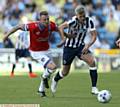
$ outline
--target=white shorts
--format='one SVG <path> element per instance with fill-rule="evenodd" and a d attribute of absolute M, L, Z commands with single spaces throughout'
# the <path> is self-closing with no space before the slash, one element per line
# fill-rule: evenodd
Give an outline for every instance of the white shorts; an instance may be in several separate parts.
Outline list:
<path fill-rule="evenodd" d="M 45 68 L 47 64 L 51 61 L 52 61 L 52 58 L 50 50 L 46 51 L 31 51 L 30 49 L 30 53 L 33 59 L 34 59 L 40 63 L 41 63 Z"/>

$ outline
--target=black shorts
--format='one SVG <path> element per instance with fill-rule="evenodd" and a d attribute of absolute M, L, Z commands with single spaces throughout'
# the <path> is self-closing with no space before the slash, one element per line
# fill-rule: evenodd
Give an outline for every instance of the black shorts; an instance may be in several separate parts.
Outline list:
<path fill-rule="evenodd" d="M 17 62 L 19 58 L 24 57 L 30 57 L 30 53 L 28 49 L 16 49 L 15 52 L 15 57 Z"/>
<path fill-rule="evenodd" d="M 80 47 L 76 48 L 64 47 L 63 52 L 63 65 L 70 65 L 71 64 L 73 60 L 76 56 L 80 58 L 80 57 L 82 53 L 82 49 L 83 49 L 85 45 L 80 45 Z"/>

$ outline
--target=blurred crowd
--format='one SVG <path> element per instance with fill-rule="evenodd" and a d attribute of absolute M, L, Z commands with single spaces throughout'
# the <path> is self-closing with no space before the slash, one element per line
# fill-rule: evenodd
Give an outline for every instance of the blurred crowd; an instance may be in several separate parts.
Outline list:
<path fill-rule="evenodd" d="M 37 0 L 0 0 L 0 5 L 1 3 L 0 10 L 0 32 L 6 33 L 7 32 L 13 27 L 21 23 L 27 23 L 30 21 L 40 20 L 39 19 L 39 12 L 44 9 L 47 10 L 50 16 L 51 20 L 55 21 L 59 26 L 62 22 L 63 22 L 72 18 L 73 15 L 74 17 L 74 9 L 75 9 L 77 5 L 81 4 L 85 6 L 86 8 L 87 15 L 93 17 L 96 27 L 98 33 L 98 37 L 94 45 L 93 44 L 93 48 L 99 48 L 106 49 L 117 48 L 115 45 L 115 43 L 116 39 L 120 37 L 120 22 L 119 24 L 120 18 L 120 0 L 62 0 L 64 1 L 62 5 L 60 2 L 59 4 L 60 0 L 44 0 L 44 4 L 38 5 L 36 1 Z M 55 49 L 56 45 L 60 40 L 58 33 L 55 32 L 51 35 L 53 35 L 51 39 L 51 47 Z M 3 47 L 12 48 L 14 47 L 14 43 L 12 43 L 12 40 L 9 40 L 5 47 L 1 42 L 0 44 L 1 49 Z M 89 39 L 89 36 L 86 37 L 86 43 Z"/>

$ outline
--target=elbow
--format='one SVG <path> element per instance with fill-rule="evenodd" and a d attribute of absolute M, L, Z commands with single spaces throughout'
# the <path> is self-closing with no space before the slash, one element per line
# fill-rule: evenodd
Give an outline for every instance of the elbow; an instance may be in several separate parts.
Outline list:
<path fill-rule="evenodd" d="M 95 38 L 95 42 L 97 38 L 97 37 L 96 35 Z"/>

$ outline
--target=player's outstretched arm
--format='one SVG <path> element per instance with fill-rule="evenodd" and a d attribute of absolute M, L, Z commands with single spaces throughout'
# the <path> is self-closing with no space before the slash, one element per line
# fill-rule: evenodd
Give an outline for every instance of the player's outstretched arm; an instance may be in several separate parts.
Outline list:
<path fill-rule="evenodd" d="M 89 43 L 87 44 L 85 44 L 84 49 L 83 47 L 82 53 L 85 54 L 87 53 L 89 48 L 93 45 L 96 40 L 97 36 L 97 33 L 95 29 L 94 31 L 89 32 L 91 33 L 91 39 Z"/>
<path fill-rule="evenodd" d="M 65 42 L 65 40 L 63 40 L 58 44 L 57 45 L 58 49 L 59 48 L 63 46 Z"/>
<path fill-rule="evenodd" d="M 64 32 L 64 36 L 67 38 L 74 38 L 78 35 L 74 35 Z"/>
<path fill-rule="evenodd" d="M 3 39 L 3 41 L 6 41 L 9 36 L 18 30 L 23 30 L 24 29 L 24 25 L 21 25 L 17 26 L 12 29 L 7 33 Z"/>
<path fill-rule="evenodd" d="M 120 48 L 120 38 L 116 41 L 116 45 Z"/>
<path fill-rule="evenodd" d="M 63 36 L 61 37 L 71 38 L 75 38 L 77 36 L 75 35 L 74 35 L 64 32 L 64 29 L 69 27 L 68 23 L 66 22 L 65 22 L 59 26 L 59 30 L 61 35 Z"/>
<path fill-rule="evenodd" d="M 65 30 L 64 29 L 69 27 L 70 26 L 66 23 L 68 22 L 65 22 L 59 26 L 58 29 L 59 32 L 62 40 L 57 46 L 58 47 L 62 47 L 64 45 L 65 41 L 65 37 L 68 38 L 74 38 L 75 36 L 67 33 L 63 31 Z"/>
<path fill-rule="evenodd" d="M 62 47 L 64 45 L 65 39 L 64 32 L 64 28 L 68 27 L 66 22 L 65 22 L 58 27 L 58 31 L 60 35 L 61 38 L 61 42 L 58 44 L 57 45 L 58 48 Z"/>
<path fill-rule="evenodd" d="M 64 33 L 64 29 L 69 27 L 68 23 L 66 22 L 65 22 L 58 27 L 60 34 L 62 37 L 63 39 L 63 37 L 70 38 L 74 38 L 75 36 L 71 34 L 69 34 L 65 32 Z"/>

